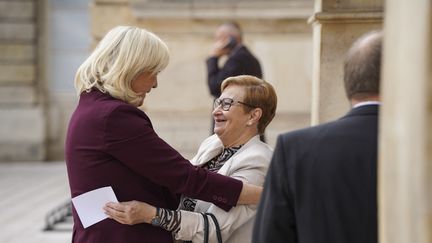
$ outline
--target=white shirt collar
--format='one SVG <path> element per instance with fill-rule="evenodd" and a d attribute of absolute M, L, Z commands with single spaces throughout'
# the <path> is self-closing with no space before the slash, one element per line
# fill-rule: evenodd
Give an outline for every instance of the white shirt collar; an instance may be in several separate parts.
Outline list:
<path fill-rule="evenodd" d="M 365 102 L 360 102 L 354 105 L 353 108 L 356 108 L 361 106 L 372 105 L 379 105 L 382 103 L 378 101 L 363 101 Z"/>

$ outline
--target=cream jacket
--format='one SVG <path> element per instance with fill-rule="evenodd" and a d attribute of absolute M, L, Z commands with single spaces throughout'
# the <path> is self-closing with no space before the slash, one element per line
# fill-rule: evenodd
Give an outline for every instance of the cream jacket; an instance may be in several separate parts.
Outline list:
<path fill-rule="evenodd" d="M 199 212 L 209 212 L 214 214 L 218 220 L 221 230 L 222 238 L 223 242 L 233 242 L 238 243 L 247 242 L 251 242 L 252 233 L 255 216 L 257 209 L 257 205 L 238 205 L 227 212 L 208 202 L 198 200 L 195 208 L 195 212 L 181 211 L 181 230 L 174 236 L 178 240 L 191 240 L 195 243 L 202 243 L 204 235 L 204 221 L 202 216 Z M 240 148 L 221 168 L 218 173 L 235 178 L 248 183 L 261 186 L 263 185 L 272 154 L 272 150 L 270 146 L 260 141 L 259 136 L 255 136 Z M 191 161 L 194 165 L 202 165 L 222 152 L 224 146 L 216 134 L 203 141 L 196 155 Z M 209 242 L 217 242 L 214 224 L 209 216 Z"/>

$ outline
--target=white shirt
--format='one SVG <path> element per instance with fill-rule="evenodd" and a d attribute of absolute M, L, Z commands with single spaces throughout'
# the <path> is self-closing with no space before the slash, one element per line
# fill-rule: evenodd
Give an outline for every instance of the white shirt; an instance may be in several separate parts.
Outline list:
<path fill-rule="evenodd" d="M 377 101 L 363 101 L 365 102 L 360 102 L 354 105 L 353 108 L 356 108 L 361 106 L 370 105 L 381 105 L 381 102 Z"/>

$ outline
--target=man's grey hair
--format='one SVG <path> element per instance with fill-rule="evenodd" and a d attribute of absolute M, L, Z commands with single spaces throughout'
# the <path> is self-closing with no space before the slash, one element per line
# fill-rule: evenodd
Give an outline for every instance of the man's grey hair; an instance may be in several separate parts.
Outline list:
<path fill-rule="evenodd" d="M 361 100 L 373 95 L 379 95 L 380 89 L 380 74 L 381 66 L 382 44 L 383 35 L 382 31 L 373 31 L 367 33 L 354 42 L 347 54 L 344 64 L 344 81 L 346 93 L 349 99 L 357 99 Z"/>

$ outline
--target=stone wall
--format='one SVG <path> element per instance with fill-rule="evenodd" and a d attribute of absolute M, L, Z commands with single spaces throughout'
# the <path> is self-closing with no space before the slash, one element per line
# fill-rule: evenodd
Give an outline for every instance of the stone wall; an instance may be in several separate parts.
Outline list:
<path fill-rule="evenodd" d="M 158 88 L 147 97 L 143 108 L 149 113 L 158 134 L 174 147 L 187 156 L 192 155 L 196 150 L 199 144 L 210 133 L 210 115 L 212 108 L 212 99 L 207 88 L 205 60 L 213 44 L 214 32 L 219 25 L 228 20 L 235 20 L 243 27 L 245 43 L 259 59 L 262 65 L 265 79 L 274 85 L 278 96 L 278 104 L 277 115 L 267 130 L 268 143 L 273 146 L 279 133 L 296 128 L 308 126 L 310 122 L 312 58 L 312 28 L 307 22 L 313 11 L 313 1 L 309 0 L 286 1 L 282 0 L 265 1 L 257 0 L 247 2 L 241 1 L 217 1 L 195 0 L 191 1 L 155 0 L 146 1 L 132 0 L 93 0 L 91 6 L 91 14 L 93 45 L 99 41 L 108 30 L 118 25 L 136 25 L 154 32 L 168 44 L 171 53 L 169 66 L 159 75 Z M 172 119 L 173 115 L 179 119 Z"/>
<path fill-rule="evenodd" d="M 38 6 L 36 0 L 23 0 L 19 1 L 9 0 L 2 0 L 0 4 L 0 104 L 0 117 L 2 122 L 0 124 L 0 161 L 35 160 L 41 160 L 45 159 L 45 120 L 43 102 L 43 87 L 38 78 L 38 30 L 37 26 L 38 18 Z"/>
<path fill-rule="evenodd" d="M 146 100 L 146 109 L 162 111 L 208 111 L 211 107 L 211 99 L 206 84 L 206 75 L 205 60 L 213 44 L 213 35 L 218 25 L 227 20 L 236 20 L 243 27 L 245 43 L 261 61 L 264 73 L 264 78 L 275 86 L 279 99 L 278 112 L 288 112 L 309 113 L 310 107 L 310 94 L 312 65 L 312 29 L 307 23 L 307 19 L 312 13 L 312 1 L 306 1 L 253 1 L 253 5 L 238 1 L 224 1 L 220 2 L 204 1 L 174 1 L 96 0 L 92 5 L 92 31 L 95 41 L 101 39 L 108 30 L 117 25 L 136 25 L 150 30 L 158 35 L 167 42 L 171 52 L 170 64 L 165 71 L 161 73 L 158 91 Z M 174 96 L 176 100 L 174 107 L 172 102 Z"/>
<path fill-rule="evenodd" d="M 308 125 L 311 102 L 312 44 L 312 28 L 306 21 L 313 11 L 313 0 L 287 1 L 283 0 L 261 1 L 219 1 L 196 0 L 192 1 L 158 0 L 143 1 L 135 0 L 90 0 L 89 9 L 77 9 L 87 5 L 85 1 L 29 0 L 1 0 L 0 5 L 0 70 L 3 74 L 0 78 L 0 160 L 63 160 L 65 137 L 69 118 L 77 102 L 77 98 L 72 86 L 74 73 L 78 62 L 82 62 L 82 48 L 71 53 L 72 49 L 60 49 L 52 38 L 60 33 L 60 41 L 69 40 L 83 31 L 76 22 L 72 22 L 73 11 L 88 11 L 90 15 L 91 43 L 88 47 L 88 53 L 110 28 L 119 25 L 136 25 L 153 31 L 166 41 L 171 51 L 171 59 L 168 68 L 159 76 L 159 87 L 148 96 L 143 108 L 150 114 L 159 134 L 177 149 L 188 154 L 193 154 L 200 142 L 209 134 L 212 99 L 207 89 L 205 60 L 213 44 L 213 34 L 218 25 L 227 20 L 236 20 L 243 26 L 246 44 L 261 61 L 265 79 L 275 86 L 279 99 L 277 115 L 267 132 L 269 144 L 273 145 L 278 134 L 288 130 Z M 61 58 L 52 57 L 56 50 L 60 51 Z M 68 69 L 63 71 L 60 65 L 66 65 Z"/>
<path fill-rule="evenodd" d="M 384 4 L 382 0 L 318 0 L 315 5 L 315 12 L 310 20 L 314 29 L 314 57 L 312 99 L 312 124 L 317 124 L 333 120 L 343 115 L 350 109 L 350 105 L 346 97 L 343 84 L 343 63 L 347 50 L 356 39 L 365 33 L 372 30 L 382 28 L 383 14 L 383 8 Z"/>

